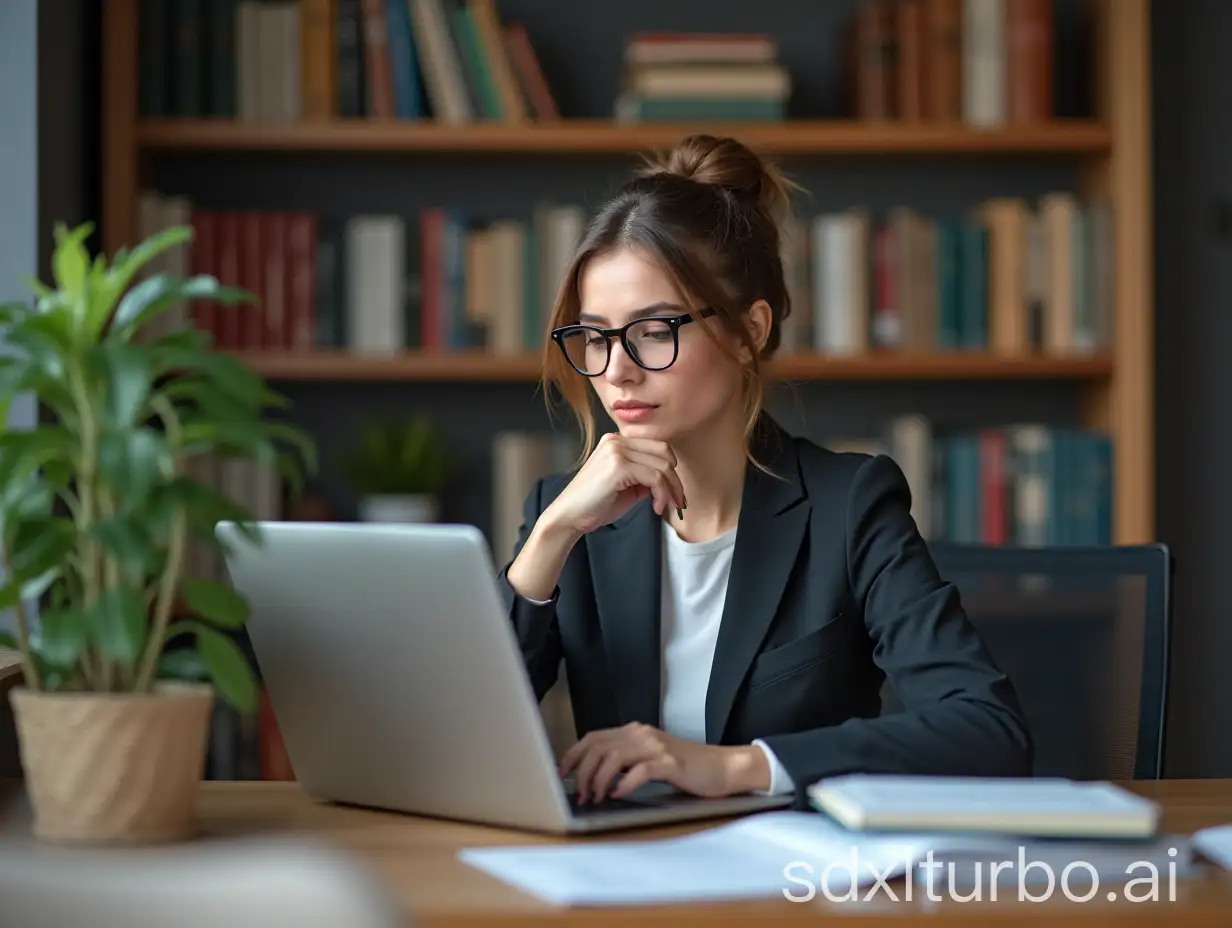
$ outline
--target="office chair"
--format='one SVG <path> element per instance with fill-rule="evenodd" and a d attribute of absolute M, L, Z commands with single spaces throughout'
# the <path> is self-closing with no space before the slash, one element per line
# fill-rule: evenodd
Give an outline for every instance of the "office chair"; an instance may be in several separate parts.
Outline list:
<path fill-rule="evenodd" d="M 371 875 L 346 854 L 314 843 L 290 836 L 207 840 L 163 847 L 89 849 L 37 844 L 28 840 L 0 843 L 0 924 L 23 928 L 335 928 L 401 928 L 408 923 Z"/>
<path fill-rule="evenodd" d="M 1090 779 L 1159 779 L 1162 775 L 1166 722 L 1171 626 L 1171 579 L 1174 559 L 1163 544 L 1095 548 L 1077 547 L 1021 548 L 933 542 L 928 545 L 942 577 L 958 586 L 963 604 L 997 662 L 1014 683 L 1035 742 L 1035 774 Z"/>

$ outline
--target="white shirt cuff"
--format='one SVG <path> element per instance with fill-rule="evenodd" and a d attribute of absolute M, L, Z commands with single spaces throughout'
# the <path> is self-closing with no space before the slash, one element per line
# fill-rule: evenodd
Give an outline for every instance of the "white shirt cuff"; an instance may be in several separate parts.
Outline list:
<path fill-rule="evenodd" d="M 558 586 L 553 592 L 552 596 L 545 600 L 540 600 L 525 596 L 519 593 L 517 594 L 520 598 L 529 603 L 538 606 L 544 606 L 552 604 L 557 600 L 559 593 Z"/>
<path fill-rule="evenodd" d="M 775 795 L 793 792 L 795 788 L 794 782 L 774 753 L 762 740 L 758 739 L 751 742 L 761 749 L 766 757 L 771 769 L 771 783 L 768 791 L 756 791 L 762 795 Z"/>

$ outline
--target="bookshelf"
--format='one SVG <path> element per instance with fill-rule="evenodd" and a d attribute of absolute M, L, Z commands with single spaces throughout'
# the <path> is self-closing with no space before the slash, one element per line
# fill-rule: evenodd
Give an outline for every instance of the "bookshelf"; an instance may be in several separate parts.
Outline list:
<path fill-rule="evenodd" d="M 1153 295 L 1150 136 L 1149 0 L 1092 0 L 1095 57 L 1091 115 L 985 129 L 947 122 L 805 117 L 773 122 L 625 124 L 587 114 L 552 120 L 454 125 L 384 119 L 301 120 L 281 125 L 215 118 L 139 118 L 139 0 L 109 0 L 104 9 L 102 247 L 112 251 L 137 236 L 139 195 L 153 167 L 165 159 L 186 158 L 198 166 L 213 158 L 260 158 L 296 170 L 305 159 L 325 157 L 338 169 L 363 173 L 369 161 L 395 163 L 412 178 L 421 164 L 462 161 L 477 171 L 502 172 L 505 155 L 572 163 L 666 147 L 693 130 L 735 135 L 763 152 L 817 165 L 830 159 L 893 163 L 899 172 L 949 159 L 971 171 L 992 170 L 1001 162 L 1078 164 L 1081 195 L 1106 198 L 1115 216 L 1111 244 L 1114 338 L 1106 350 L 1079 357 L 936 351 L 852 357 L 785 356 L 774 371 L 787 380 L 807 383 L 956 382 L 977 391 L 1009 381 L 1068 382 L 1077 389 L 1080 425 L 1108 433 L 1113 446 L 1113 539 L 1119 543 L 1146 541 L 1154 537 Z M 527 384 L 537 379 L 539 359 L 535 353 L 496 354 L 411 350 L 392 356 L 370 356 L 316 348 L 303 351 L 237 351 L 253 369 L 274 380 L 306 384 Z M 599 14 L 610 19 L 621 11 L 606 9 Z"/>
<path fill-rule="evenodd" d="M 614 125 L 610 121 L 573 119 L 533 124 L 441 126 L 401 123 L 304 123 L 268 126 L 206 120 L 170 120 L 148 121 L 136 126 L 134 144 L 141 151 L 427 152 L 577 154 L 633 154 L 659 148 L 670 148 L 678 139 L 695 131 L 734 136 L 771 155 L 870 155 L 1107 154 L 1111 140 L 1107 125 L 1087 120 L 1058 120 L 1045 125 L 985 129 L 940 125 L 873 125 L 852 121 L 794 121 L 786 125 L 730 124 Z"/>

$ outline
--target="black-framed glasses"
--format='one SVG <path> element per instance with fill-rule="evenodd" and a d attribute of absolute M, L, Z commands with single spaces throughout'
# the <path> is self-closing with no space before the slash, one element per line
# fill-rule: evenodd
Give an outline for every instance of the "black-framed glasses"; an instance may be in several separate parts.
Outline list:
<path fill-rule="evenodd" d="M 706 308 L 675 315 L 650 316 L 634 320 L 619 328 L 608 328 L 587 324 L 570 324 L 552 330 L 551 336 L 573 368 L 584 376 L 593 377 L 604 373 L 610 361 L 612 338 L 619 338 L 626 352 L 635 363 L 646 370 L 659 371 L 671 367 L 677 359 L 679 351 L 679 328 L 697 319 L 714 315 L 715 309 Z"/>

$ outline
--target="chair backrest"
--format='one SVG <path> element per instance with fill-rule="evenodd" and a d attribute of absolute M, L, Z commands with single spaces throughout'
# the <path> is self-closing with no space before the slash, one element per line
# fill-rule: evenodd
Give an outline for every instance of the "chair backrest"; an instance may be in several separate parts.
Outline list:
<path fill-rule="evenodd" d="M 1036 745 L 1035 773 L 1086 779 L 1120 778 L 1153 779 L 1162 777 L 1169 670 L 1172 557 L 1166 545 L 1030 548 L 984 546 L 934 542 L 928 545 L 941 575 L 958 587 L 967 614 L 979 630 L 995 660 L 1014 682 Z"/>
<path fill-rule="evenodd" d="M 322 928 L 403 928 L 409 923 L 376 879 L 354 859 L 340 851 L 288 835 L 233 839 L 213 839 L 161 847 L 92 849 L 45 845 L 28 840 L 0 842 L 0 925 L 40 928 L 87 925 L 91 928 Z"/>

